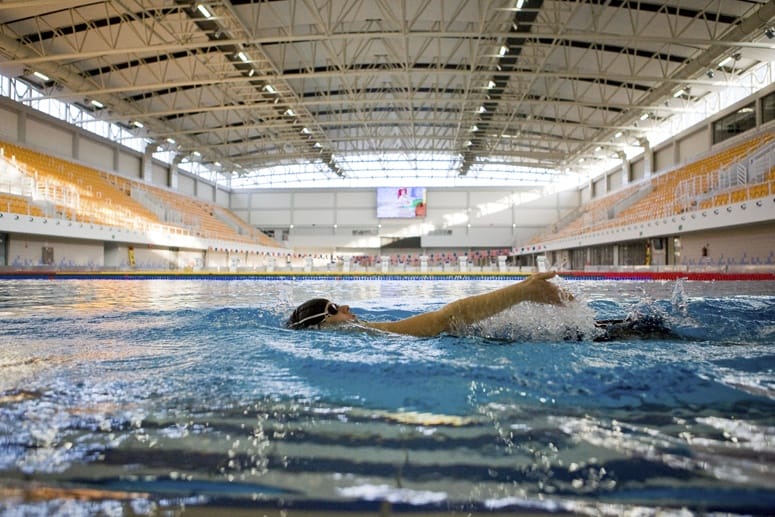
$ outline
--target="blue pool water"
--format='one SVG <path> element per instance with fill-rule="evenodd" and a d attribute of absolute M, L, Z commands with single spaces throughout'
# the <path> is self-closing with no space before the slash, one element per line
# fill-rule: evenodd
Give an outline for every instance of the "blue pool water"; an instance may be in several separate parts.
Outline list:
<path fill-rule="evenodd" d="M 282 326 L 295 304 L 318 295 L 348 304 L 365 320 L 395 319 L 438 307 L 450 300 L 504 286 L 507 281 L 253 280 L 0 280 L 0 513 L 32 515 L 70 514 L 149 515 L 186 508 L 352 512 L 563 512 L 586 515 L 650 512 L 769 514 L 775 506 L 775 284 L 764 282 L 604 282 L 559 280 L 578 300 L 566 308 L 521 305 L 461 335 L 425 339 L 356 331 L 289 331 Z M 594 319 L 622 318 L 628 314 L 658 315 L 676 335 L 666 339 L 594 342 Z"/>

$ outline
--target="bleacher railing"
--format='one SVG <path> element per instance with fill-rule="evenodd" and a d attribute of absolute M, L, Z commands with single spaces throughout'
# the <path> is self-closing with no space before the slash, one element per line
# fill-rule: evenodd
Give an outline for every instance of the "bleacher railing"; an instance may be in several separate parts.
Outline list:
<path fill-rule="evenodd" d="M 770 141 L 751 155 L 725 167 L 687 179 L 678 184 L 676 200 L 679 211 L 689 211 L 703 206 L 703 202 L 714 201 L 718 203 L 724 203 L 724 195 L 739 190 L 741 200 L 747 200 L 758 195 L 763 190 L 745 188 L 753 185 L 766 184 L 775 179 L 771 176 L 775 168 L 775 142 Z M 731 201 L 731 196 L 727 196 L 727 203 Z"/>

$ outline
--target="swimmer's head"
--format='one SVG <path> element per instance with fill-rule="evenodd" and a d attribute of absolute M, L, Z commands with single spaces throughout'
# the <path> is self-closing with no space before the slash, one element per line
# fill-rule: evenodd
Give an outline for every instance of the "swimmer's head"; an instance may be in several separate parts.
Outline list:
<path fill-rule="evenodd" d="M 340 306 L 324 298 L 314 298 L 303 303 L 295 309 L 286 323 L 286 328 L 297 329 L 320 326 L 325 322 L 347 321 L 355 318 L 349 311 L 349 306 Z"/>

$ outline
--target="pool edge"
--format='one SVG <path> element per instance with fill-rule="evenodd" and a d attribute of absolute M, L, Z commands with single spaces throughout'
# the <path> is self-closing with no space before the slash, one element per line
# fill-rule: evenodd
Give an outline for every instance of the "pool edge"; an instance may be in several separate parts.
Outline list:
<path fill-rule="evenodd" d="M 115 279 L 137 280 L 158 279 L 220 280 L 520 280 L 530 276 L 530 272 L 332 272 L 293 272 L 289 271 L 267 272 L 214 272 L 180 271 L 92 271 L 14 270 L 0 272 L 0 280 L 25 279 Z M 557 276 L 571 280 L 620 280 L 643 281 L 672 281 L 683 279 L 690 281 L 775 281 L 775 272 L 727 272 L 711 271 L 705 272 L 651 271 L 618 271 L 598 272 L 576 271 L 560 271 Z"/>

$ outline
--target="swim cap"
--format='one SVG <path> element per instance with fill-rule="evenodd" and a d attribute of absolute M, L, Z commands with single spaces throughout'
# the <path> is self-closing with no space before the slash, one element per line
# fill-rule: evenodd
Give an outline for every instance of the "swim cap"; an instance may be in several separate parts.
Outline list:
<path fill-rule="evenodd" d="M 322 298 L 313 298 L 298 306 L 293 312 L 285 324 L 287 328 L 296 329 L 307 328 L 307 327 L 320 325 L 325 319 L 327 313 L 326 310 L 329 304 L 329 300 Z"/>

